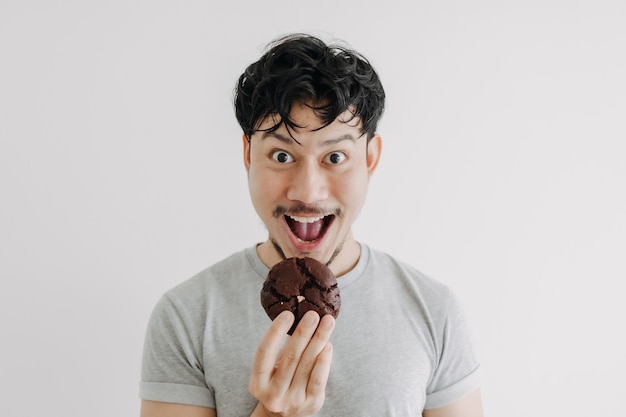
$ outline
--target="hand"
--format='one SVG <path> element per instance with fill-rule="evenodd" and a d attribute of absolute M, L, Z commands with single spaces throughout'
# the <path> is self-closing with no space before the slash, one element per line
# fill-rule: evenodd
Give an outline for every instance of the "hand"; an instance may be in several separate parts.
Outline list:
<path fill-rule="evenodd" d="M 252 395 L 260 401 L 254 415 L 301 417 L 310 415 L 318 411 L 323 405 L 332 356 L 332 346 L 329 341 L 335 322 L 333 316 L 325 315 L 321 320 L 316 312 L 310 311 L 305 314 L 293 334 L 286 342 L 283 348 L 278 352 L 282 339 L 293 323 L 294 317 L 290 311 L 283 311 L 272 323 L 258 347 L 253 365 L 249 388 Z M 257 414 L 260 410 L 265 414 Z"/>

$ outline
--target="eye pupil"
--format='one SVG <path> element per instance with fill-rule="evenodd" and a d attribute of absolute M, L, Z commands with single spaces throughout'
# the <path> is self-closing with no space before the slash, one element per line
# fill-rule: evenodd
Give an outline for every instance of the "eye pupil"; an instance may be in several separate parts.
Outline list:
<path fill-rule="evenodd" d="M 281 152 L 277 154 L 276 157 L 278 161 L 279 162 L 283 163 L 288 161 L 288 156 L 286 153 L 282 152 Z"/>
<path fill-rule="evenodd" d="M 330 161 L 333 163 L 337 163 L 341 162 L 341 155 L 336 153 L 330 155 Z"/>

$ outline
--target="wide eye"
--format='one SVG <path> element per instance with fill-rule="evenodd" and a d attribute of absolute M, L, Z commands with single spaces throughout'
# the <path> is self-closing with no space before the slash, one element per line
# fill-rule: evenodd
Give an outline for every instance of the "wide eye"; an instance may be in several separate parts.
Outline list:
<path fill-rule="evenodd" d="M 339 164 L 343 162 L 346 158 L 346 157 L 345 153 L 337 151 L 329 154 L 325 157 L 325 161 L 328 163 L 333 164 Z"/>
<path fill-rule="evenodd" d="M 293 157 L 288 153 L 284 151 L 280 150 L 279 150 L 272 152 L 272 158 L 276 161 L 280 163 L 288 163 L 293 161 Z"/>

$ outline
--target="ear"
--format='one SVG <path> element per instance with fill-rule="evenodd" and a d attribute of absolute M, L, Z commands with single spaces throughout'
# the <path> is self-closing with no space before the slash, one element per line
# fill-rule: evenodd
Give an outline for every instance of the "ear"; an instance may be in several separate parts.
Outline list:
<path fill-rule="evenodd" d="M 382 139 L 380 135 L 376 134 L 368 141 L 367 147 L 367 167 L 370 177 L 372 176 L 378 164 L 382 150 Z"/>
<path fill-rule="evenodd" d="M 247 172 L 248 170 L 249 172 L 250 162 L 250 142 L 248 138 L 245 134 L 242 135 L 243 147 L 243 152 L 244 164 Z"/>

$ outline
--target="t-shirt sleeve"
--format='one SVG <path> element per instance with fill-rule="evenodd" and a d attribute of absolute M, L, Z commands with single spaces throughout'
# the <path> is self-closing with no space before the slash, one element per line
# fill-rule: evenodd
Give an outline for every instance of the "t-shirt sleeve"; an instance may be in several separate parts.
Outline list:
<path fill-rule="evenodd" d="M 427 388 L 426 409 L 438 408 L 451 403 L 479 387 L 479 364 L 474 351 L 469 328 L 458 301 L 451 292 L 442 328 L 438 334 L 438 344 L 437 348 L 438 362 L 430 382 Z"/>
<path fill-rule="evenodd" d="M 166 294 L 156 304 L 149 321 L 145 339 L 142 362 L 140 388 L 140 399 L 176 403 L 215 408 L 214 394 L 205 382 L 202 355 L 202 335 L 204 327 L 201 323 L 193 322 L 199 320 L 197 312 L 192 314 L 184 309 L 182 303 L 177 303 Z"/>

